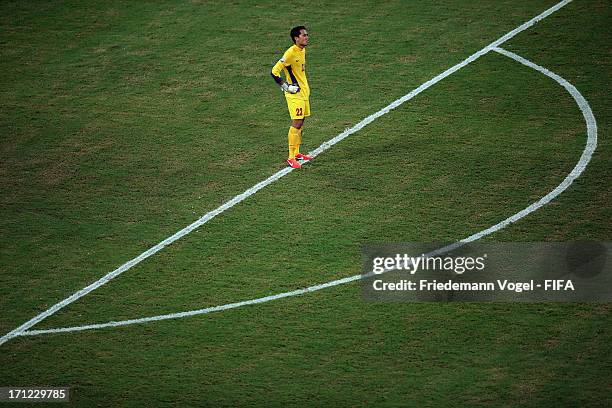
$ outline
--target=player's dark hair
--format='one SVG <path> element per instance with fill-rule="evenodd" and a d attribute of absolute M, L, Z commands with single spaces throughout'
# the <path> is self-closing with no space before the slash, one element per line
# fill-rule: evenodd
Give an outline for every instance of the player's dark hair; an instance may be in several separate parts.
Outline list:
<path fill-rule="evenodd" d="M 298 37 L 299 37 L 301 29 L 307 30 L 305 26 L 297 26 L 293 28 L 292 28 L 290 32 L 290 36 L 294 44 L 295 44 L 295 38 Z"/>

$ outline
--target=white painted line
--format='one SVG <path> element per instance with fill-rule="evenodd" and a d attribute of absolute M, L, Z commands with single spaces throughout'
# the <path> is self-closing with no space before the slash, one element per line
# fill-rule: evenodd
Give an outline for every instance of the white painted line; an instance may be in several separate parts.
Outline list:
<path fill-rule="evenodd" d="M 544 206 L 568 188 L 583 172 L 590 161 L 597 145 L 597 127 L 595 118 L 587 101 L 575 87 L 560 76 L 513 53 L 500 48 L 494 48 L 494 50 L 544 74 L 554 80 L 566 89 L 574 99 L 582 112 L 587 128 L 587 142 L 580 158 L 575 167 L 557 187 L 539 200 L 517 213 L 495 225 L 448 246 L 436 250 L 425 255 L 427 257 L 436 256 L 448 252 L 500 230 Z M 373 272 L 363 275 L 356 275 L 318 285 L 265 297 L 196 310 L 122 321 L 115 321 L 104 323 L 70 327 L 28 331 L 21 334 L 23 336 L 37 335 L 49 333 L 71 332 L 144 323 L 154 321 L 172 319 L 204 314 L 255 304 L 267 302 L 287 297 L 295 296 L 356 281 L 373 275 Z M 388 269 L 384 272 L 392 271 Z"/>
<path fill-rule="evenodd" d="M 292 168 L 285 168 L 261 182 L 214 210 L 208 213 L 193 223 L 124 264 L 95 282 L 66 298 L 0 338 L 0 346 L 14 337 L 23 335 L 25 331 L 50 316 L 54 314 L 66 306 L 93 291 L 152 255 L 201 226 L 226 210 L 241 202 L 261 189 L 284 176 L 293 170 Z M 474 54 L 452 67 L 375 113 L 367 117 L 351 128 L 346 130 L 332 139 L 324 143 L 308 155 L 316 156 L 328 149 L 335 144 L 361 129 L 378 118 L 389 112 L 451 74 L 462 68 L 501 44 L 568 4 L 572 0 L 564 0 L 506 34 Z"/>
<path fill-rule="evenodd" d="M 496 47 L 493 50 L 517 61 L 524 65 L 536 70 L 553 79 L 567 90 L 574 99 L 581 110 L 587 126 L 587 143 L 578 163 L 566 178 L 552 191 L 538 201 L 532 204 L 520 212 L 493 226 L 486 230 L 482 231 L 462 240 L 464 242 L 471 242 L 505 227 L 510 224 L 522 218 L 546 204 L 563 192 L 584 170 L 590 161 L 593 153 L 597 145 L 597 127 L 595 118 L 589 104 L 579 91 L 571 84 L 563 78 L 545 68 L 531 62 L 518 55 L 501 48 Z"/>
<path fill-rule="evenodd" d="M 427 257 L 436 256 L 448 252 L 500 230 L 542 207 L 551 201 L 569 187 L 575 179 L 579 177 L 589 163 L 597 145 L 597 127 L 595 118 L 587 101 L 575 87 L 558 75 L 515 54 L 500 48 L 495 48 L 494 51 L 507 56 L 527 66 L 536 70 L 553 79 L 566 89 L 574 99 L 581 110 L 587 126 L 587 142 L 580 158 L 575 167 L 557 187 L 539 200 L 519 212 L 497 224 L 448 246 L 436 250 L 425 255 Z M 356 281 L 374 275 L 370 273 L 365 275 L 356 275 L 318 285 L 265 297 L 196 310 L 121 321 L 115 321 L 104 323 L 70 327 L 28 331 L 21 334 L 23 336 L 39 335 L 49 333 L 71 332 L 144 323 L 154 321 L 172 319 L 204 314 L 255 304 L 267 302 L 287 297 L 295 296 Z M 384 272 L 392 271 L 388 269 Z"/>

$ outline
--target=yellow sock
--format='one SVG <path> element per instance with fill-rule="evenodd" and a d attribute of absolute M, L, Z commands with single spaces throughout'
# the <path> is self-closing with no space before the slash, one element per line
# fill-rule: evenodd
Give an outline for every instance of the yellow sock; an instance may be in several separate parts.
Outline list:
<path fill-rule="evenodd" d="M 295 152 L 295 153 L 297 156 L 300 152 L 300 147 L 302 140 L 302 128 L 300 128 L 299 130 L 298 128 L 297 146 Z"/>
<path fill-rule="evenodd" d="M 288 137 L 289 159 L 293 159 L 295 158 L 298 140 L 299 134 L 299 130 L 292 126 L 289 128 Z"/>

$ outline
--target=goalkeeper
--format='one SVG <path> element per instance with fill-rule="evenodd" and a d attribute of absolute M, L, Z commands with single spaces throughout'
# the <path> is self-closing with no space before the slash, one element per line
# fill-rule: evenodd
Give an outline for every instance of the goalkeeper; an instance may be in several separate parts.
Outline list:
<path fill-rule="evenodd" d="M 288 142 L 289 154 L 286 163 L 293 168 L 301 168 L 301 163 L 297 160 L 308 161 L 313 157 L 300 153 L 300 148 L 302 137 L 302 130 L 305 117 L 310 116 L 310 106 L 309 101 L 310 89 L 307 81 L 305 69 L 306 61 L 306 47 L 309 41 L 308 32 L 304 26 L 297 26 L 290 30 L 290 36 L 294 44 L 285 52 L 283 56 L 273 67 L 271 75 L 284 93 L 292 122 L 288 134 Z M 281 75 L 281 71 L 284 75 L 284 81 Z"/>

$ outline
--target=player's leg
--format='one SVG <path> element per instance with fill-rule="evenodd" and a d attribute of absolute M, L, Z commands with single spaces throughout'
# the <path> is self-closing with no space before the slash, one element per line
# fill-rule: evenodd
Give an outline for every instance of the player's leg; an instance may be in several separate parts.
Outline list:
<path fill-rule="evenodd" d="M 296 135 L 294 157 L 300 154 L 300 150 L 299 149 L 301 142 L 302 128 L 304 123 L 304 119 L 293 119 L 292 122 L 291 127 L 297 129 Z"/>
<path fill-rule="evenodd" d="M 300 148 L 302 136 L 302 129 L 304 121 L 303 119 L 301 120 L 294 120 L 292 121 L 292 125 L 293 127 L 298 129 L 297 135 L 297 139 L 295 151 L 295 155 L 296 157 L 301 154 L 300 153 Z"/>
<path fill-rule="evenodd" d="M 299 136 L 304 119 L 304 101 L 297 98 L 286 97 L 289 111 L 292 121 L 291 127 L 289 128 L 288 135 L 288 154 L 287 164 L 294 168 L 299 168 L 301 167 L 300 163 L 296 160 L 296 156 L 299 142 Z"/>
<path fill-rule="evenodd" d="M 308 161 L 312 159 L 312 157 L 305 154 L 300 153 L 300 147 L 302 140 L 302 134 L 304 119 L 302 119 L 301 123 L 298 129 L 299 129 L 297 146 L 295 158 L 301 160 Z M 304 114 L 304 118 L 310 116 L 310 107 L 309 102 L 310 101 L 306 100 L 304 105 L 304 109 L 303 114 Z"/>
<path fill-rule="evenodd" d="M 292 123 L 288 131 L 288 160 L 294 159 L 296 155 L 296 151 L 298 146 L 298 141 L 300 129 L 296 128 Z"/>

